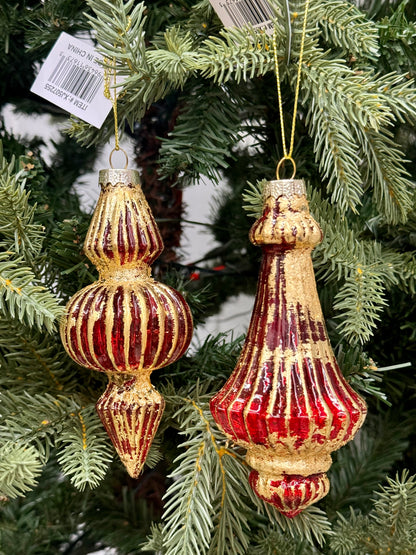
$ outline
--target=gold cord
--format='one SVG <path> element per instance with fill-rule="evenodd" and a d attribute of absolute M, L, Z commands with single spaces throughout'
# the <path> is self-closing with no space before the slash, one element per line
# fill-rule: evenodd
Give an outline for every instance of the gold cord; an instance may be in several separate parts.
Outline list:
<path fill-rule="evenodd" d="M 295 176 L 296 172 L 296 165 L 292 156 L 294 147 L 295 128 L 296 122 L 298 101 L 300 88 L 300 83 L 304 51 L 304 47 L 306 35 L 307 18 L 310 0 L 306 0 L 305 5 L 305 9 L 302 32 L 297 76 L 297 80 L 295 92 L 294 106 L 291 132 L 289 150 L 287 150 L 283 116 L 283 105 L 280 80 L 279 66 L 277 52 L 277 33 L 276 26 L 274 27 L 273 36 L 273 45 L 275 69 L 277 88 L 278 101 L 282 141 L 284 155 L 277 165 L 276 174 L 277 179 L 279 179 L 279 169 L 283 166 L 285 161 L 288 160 L 293 164 L 293 171 L 292 180 Z"/>
<path fill-rule="evenodd" d="M 110 62 L 110 58 L 104 58 L 105 67 L 104 72 L 104 96 L 111 101 L 113 109 L 114 119 L 115 146 L 110 155 L 110 163 L 112 168 L 111 158 L 114 151 L 122 150 L 126 157 L 126 168 L 127 166 L 128 160 L 126 152 L 122 149 L 120 149 L 119 142 L 118 116 L 117 103 L 118 98 L 117 91 L 117 79 L 116 61 L 115 56 Z M 132 23 L 130 15 L 127 19 L 127 26 L 125 30 L 118 33 L 121 38 L 125 34 L 130 30 Z M 112 74 L 114 86 L 114 96 L 111 95 L 111 74 Z M 115 43 L 113 47 L 117 47 Z"/>
<path fill-rule="evenodd" d="M 119 141 L 118 121 L 117 100 L 117 94 L 116 71 L 116 61 L 114 57 L 112 61 L 105 57 L 104 61 L 106 65 L 104 72 L 104 96 L 111 101 L 113 109 L 114 119 L 115 146 L 116 151 L 120 150 Z M 114 94 L 112 97 L 110 88 L 111 78 L 111 72 L 113 76 L 114 86 Z M 111 64 L 112 70 L 107 67 Z"/>

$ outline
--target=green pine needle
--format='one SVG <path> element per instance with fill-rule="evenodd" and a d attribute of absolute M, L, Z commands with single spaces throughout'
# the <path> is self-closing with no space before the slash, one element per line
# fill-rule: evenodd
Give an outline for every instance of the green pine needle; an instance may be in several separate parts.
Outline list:
<path fill-rule="evenodd" d="M 74 414 L 67 424 L 59 439 L 60 448 L 58 454 L 58 460 L 62 468 L 63 473 L 70 478 L 71 482 L 79 491 L 83 491 L 86 487 L 94 488 L 98 486 L 105 476 L 113 456 L 113 450 L 106 433 L 97 415 L 93 406 L 84 409 Z"/>

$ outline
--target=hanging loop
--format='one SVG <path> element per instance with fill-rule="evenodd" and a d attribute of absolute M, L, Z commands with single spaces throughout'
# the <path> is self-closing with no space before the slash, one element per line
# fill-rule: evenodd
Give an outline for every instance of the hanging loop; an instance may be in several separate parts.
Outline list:
<path fill-rule="evenodd" d="M 116 152 L 120 152 L 120 151 L 124 154 L 125 158 L 125 164 L 123 169 L 127 169 L 128 165 L 128 156 L 125 150 L 119 147 L 120 148 L 113 148 L 113 149 L 110 154 L 109 159 L 109 161 L 111 169 L 114 169 L 114 167 L 112 163 L 112 157 L 115 151 Z"/>
<path fill-rule="evenodd" d="M 277 180 L 280 180 L 280 175 L 279 173 L 281 168 L 284 167 L 285 163 L 287 160 L 291 162 L 293 167 L 293 171 L 292 176 L 288 179 L 293 180 L 296 174 L 296 165 L 295 161 L 292 157 L 291 155 L 284 155 L 286 156 L 282 157 L 278 163 L 276 170 L 276 176 Z"/>

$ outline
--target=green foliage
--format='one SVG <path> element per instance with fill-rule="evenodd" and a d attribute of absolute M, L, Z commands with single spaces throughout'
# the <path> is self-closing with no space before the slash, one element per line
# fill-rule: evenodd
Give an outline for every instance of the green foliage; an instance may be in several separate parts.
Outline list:
<path fill-rule="evenodd" d="M 3 155 L 2 145 L 0 141 L 0 248 L 10 251 L 14 251 L 18 255 L 25 254 L 29 259 L 40 254 L 44 237 L 43 228 L 40 224 L 34 222 L 34 215 L 36 207 L 29 204 L 30 191 L 25 188 L 24 169 L 19 173 L 15 175 L 15 161 L 13 158 L 8 165 Z"/>
<path fill-rule="evenodd" d="M 61 446 L 58 453 L 58 459 L 64 474 L 70 478 L 72 483 L 78 490 L 83 491 L 86 486 L 93 488 L 99 484 L 107 472 L 109 464 L 112 459 L 113 450 L 110 446 L 107 435 L 93 407 L 91 406 L 73 415 L 67 424 L 59 440 Z"/>
<path fill-rule="evenodd" d="M 214 464 L 212 449 L 209 449 L 210 443 L 210 430 L 205 428 L 201 438 L 201 428 L 198 434 L 192 434 L 192 420 L 195 416 L 194 411 L 188 411 L 186 422 L 188 439 L 185 446 L 183 443 L 180 447 L 185 448 L 176 460 L 177 466 L 175 473 L 170 476 L 174 481 L 167 492 L 167 499 L 164 512 L 164 519 L 167 523 L 164 532 L 164 545 L 166 553 L 173 555 L 179 553 L 206 553 L 210 543 L 210 533 L 213 526 L 211 511 L 213 491 L 211 484 Z"/>
<path fill-rule="evenodd" d="M 320 552 L 308 542 L 294 542 L 292 538 L 287 537 L 278 529 L 269 529 L 267 530 L 262 530 L 256 539 L 256 544 L 249 549 L 251 549 L 250 553 L 253 555 L 315 555 Z"/>
<path fill-rule="evenodd" d="M 380 554 L 395 553 L 399 555 L 413 554 L 416 537 L 416 476 L 409 476 L 408 472 L 404 471 L 401 476 L 397 475 L 395 480 L 387 477 L 387 486 L 383 486 L 377 493 L 373 508 L 369 515 L 355 514 L 352 509 L 348 520 L 341 515 L 334 529 L 335 534 L 331 542 L 331 547 L 336 554 L 345 555 L 364 555 L 368 553 Z"/>
<path fill-rule="evenodd" d="M 338 363 L 344 376 L 353 389 L 367 396 L 371 396 L 383 402 L 388 406 L 392 406 L 383 388 L 384 369 L 378 368 L 374 361 L 358 346 L 346 347 L 341 342 L 335 351 Z"/>
<path fill-rule="evenodd" d="M 195 368 L 198 368 L 198 376 L 201 381 L 208 382 L 215 380 L 225 380 L 231 372 L 235 365 L 242 346 L 242 337 L 238 337 L 234 339 L 230 339 L 227 334 L 221 333 L 215 336 L 208 336 L 199 346 L 197 350 L 192 356 L 186 355 L 173 365 L 169 366 L 166 373 L 161 369 L 161 378 L 164 379 L 172 380 L 176 387 L 181 387 L 195 380 Z"/>
<path fill-rule="evenodd" d="M 11 499 L 23 495 L 37 484 L 37 479 L 41 473 L 42 465 L 39 454 L 33 445 L 28 447 L 14 444 L 10 442 L 6 442 L 1 445 L 2 454 L 0 460 L 0 495 L 4 496 Z"/>
<path fill-rule="evenodd" d="M 381 52 L 387 63 L 389 68 L 396 70 L 398 66 L 403 74 L 407 72 L 413 77 L 415 73 L 415 62 L 416 62 L 414 45 L 416 37 L 416 25 L 414 21 L 409 21 L 406 14 L 407 0 L 403 0 L 389 16 L 385 16 L 379 23 Z"/>
<path fill-rule="evenodd" d="M 73 295 L 80 287 L 84 287 L 94 281 L 97 276 L 96 270 L 83 252 L 83 245 L 85 236 L 88 229 L 89 219 L 81 216 L 58 223 L 53 231 L 49 246 L 49 252 L 54 268 L 59 270 L 57 277 L 59 287 L 61 292 L 66 296 Z"/>
<path fill-rule="evenodd" d="M 0 375 L 0 388 L 11 389 L 16 393 L 20 394 L 24 392 L 35 393 L 41 390 L 53 394 L 60 394 L 64 391 L 68 393 L 73 391 L 76 387 L 74 366 L 64 350 L 58 337 L 40 332 L 34 329 L 30 329 L 11 319 L 0 318 L 0 359 L 2 367 Z"/>
<path fill-rule="evenodd" d="M 182 178 L 182 185 L 198 180 L 201 174 L 205 175 L 211 180 L 219 182 L 221 169 L 228 166 L 226 159 L 231 155 L 231 150 L 237 143 L 240 124 L 240 111 L 226 87 L 218 87 L 213 84 L 208 92 L 206 84 L 199 84 L 193 87 L 186 87 L 184 93 L 186 100 L 185 109 L 179 114 L 174 130 L 163 144 L 161 149 L 160 170 L 161 174 L 168 176 L 179 171 L 183 172 L 186 179 Z M 191 135 L 194 139 L 191 144 L 188 140 Z"/>
<path fill-rule="evenodd" d="M 324 41 L 330 43 L 341 50 L 342 55 L 347 56 L 351 54 L 359 58 L 366 57 L 373 59 L 379 54 L 378 35 L 378 28 L 372 21 L 367 19 L 364 13 L 351 3 L 341 0 L 321 0 L 318 4 L 315 16 L 322 28 Z"/>
<path fill-rule="evenodd" d="M 35 259 L 39 257 L 44 237 L 43 228 L 34 221 L 35 207 L 29 205 L 29 192 L 25 190 L 25 183 L 22 179 L 22 173 L 15 173 L 15 160 L 6 163 L 0 143 L 0 214 L 0 250 L 0 310 L 5 315 L 18 319 L 22 322 L 31 326 L 35 325 L 40 329 L 44 326 L 49 332 L 53 329 L 56 318 L 61 314 L 61 309 L 54 295 L 39 283 L 38 277 L 34 271 Z"/>
<path fill-rule="evenodd" d="M 408 438 L 411 422 L 397 422 L 392 412 L 386 412 L 377 421 L 372 414 L 368 415 L 364 426 L 355 439 L 336 453 L 334 463 L 328 474 L 332 484 L 326 503 L 329 511 L 345 511 L 350 505 L 356 509 L 360 508 L 365 511 L 369 510 L 369 502 L 372 493 L 377 487 L 393 464 L 402 458 L 408 446 Z"/>
<path fill-rule="evenodd" d="M 49 332 L 54 328 L 56 320 L 62 313 L 62 308 L 58 303 L 56 298 L 42 285 L 37 284 L 37 280 L 31 268 L 24 265 L 25 263 L 24 259 L 15 256 L 10 252 L 0 253 L 0 310 L 8 317 L 15 318 L 31 327 L 35 325 L 41 330 L 44 326 Z"/>
<path fill-rule="evenodd" d="M 362 268 L 358 265 L 356 275 L 350 275 L 346 280 L 342 289 L 335 298 L 334 310 L 339 311 L 342 321 L 339 327 L 340 334 L 353 344 L 359 341 L 363 343 L 368 341 L 371 337 L 373 331 L 380 319 L 380 313 L 387 303 L 383 297 L 383 276 L 378 273 L 376 268 Z"/>

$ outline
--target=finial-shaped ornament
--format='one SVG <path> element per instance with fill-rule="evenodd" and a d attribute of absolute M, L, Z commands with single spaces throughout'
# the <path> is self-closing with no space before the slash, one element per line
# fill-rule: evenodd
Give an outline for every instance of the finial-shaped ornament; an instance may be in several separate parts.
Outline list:
<path fill-rule="evenodd" d="M 212 399 L 210 405 L 213 416 L 219 426 L 231 440 L 247 449 L 246 461 L 252 468 L 249 478 L 251 487 L 259 497 L 271 504 L 288 517 L 292 517 L 328 493 L 329 483 L 326 473 L 332 463 L 330 454 L 352 439 L 362 424 L 366 414 L 366 404 L 343 378 L 330 344 L 316 288 L 311 252 L 322 240 L 322 231 L 310 214 L 303 181 L 292 179 L 267 182 L 263 192 L 264 203 L 262 216 L 255 222 L 250 231 L 250 242 L 261 247 L 263 252 L 255 304 L 245 343 L 235 369 L 224 386 Z"/>
<path fill-rule="evenodd" d="M 109 378 L 108 387 L 96 404 L 97 411 L 121 459 L 130 475 L 136 478 L 140 473 L 164 410 L 164 399 L 151 384 L 150 375 L 152 371 L 172 363 L 183 355 L 191 340 L 193 328 L 190 310 L 180 293 L 152 278 L 150 266 L 163 250 L 162 239 L 140 185 L 138 172 L 130 169 L 111 169 L 99 171 L 101 193 L 87 235 L 84 248 L 86 254 L 99 271 L 99 279 L 75 294 L 69 301 L 60 327 L 62 342 L 68 353 L 78 364 L 107 374 Z"/>

